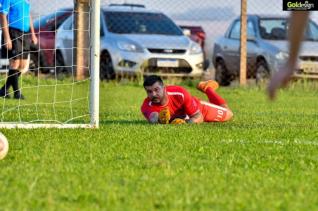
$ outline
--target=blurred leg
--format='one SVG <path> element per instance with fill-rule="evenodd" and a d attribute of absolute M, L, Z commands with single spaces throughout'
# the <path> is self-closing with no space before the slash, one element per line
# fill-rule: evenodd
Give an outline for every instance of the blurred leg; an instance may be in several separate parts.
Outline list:
<path fill-rule="evenodd" d="M 27 59 L 22 59 L 21 62 L 19 70 L 20 70 L 21 74 L 22 74 L 26 73 L 29 69 L 30 60 L 30 56 L 29 54 Z"/>
<path fill-rule="evenodd" d="M 21 93 L 19 86 L 19 78 L 21 74 L 21 69 L 25 68 L 24 67 L 28 62 L 28 60 L 26 59 L 19 59 L 19 66 L 18 70 L 15 70 L 15 72 L 12 78 L 12 81 L 11 81 L 14 93 L 14 98 L 17 99 L 24 99 L 24 97 Z"/>
<path fill-rule="evenodd" d="M 295 11 L 291 13 L 291 16 L 289 30 L 288 34 L 289 38 L 289 57 L 284 67 L 277 72 L 273 74 L 270 83 L 268 87 L 268 94 L 271 100 L 275 99 L 277 89 L 286 86 L 291 78 L 295 68 L 299 51 L 305 30 L 308 22 L 309 12 L 307 11 Z"/>

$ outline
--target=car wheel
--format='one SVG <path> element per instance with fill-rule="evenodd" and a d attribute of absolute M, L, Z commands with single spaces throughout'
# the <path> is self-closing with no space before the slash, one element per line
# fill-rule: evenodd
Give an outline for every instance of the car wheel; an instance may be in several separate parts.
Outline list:
<path fill-rule="evenodd" d="M 33 53 L 35 52 L 31 53 L 30 54 L 30 58 L 29 69 L 30 71 L 35 73 L 36 75 L 38 74 L 38 70 L 39 64 L 38 65 L 39 60 L 38 57 L 38 53 Z"/>
<path fill-rule="evenodd" d="M 66 71 L 64 59 L 61 52 L 57 51 L 56 54 L 56 74 L 58 74 L 65 73 Z"/>
<path fill-rule="evenodd" d="M 215 71 L 215 80 L 222 86 L 229 86 L 231 82 L 230 83 L 230 78 L 228 74 L 228 72 L 225 65 L 223 60 L 219 60 L 218 62 L 217 60 Z"/>
<path fill-rule="evenodd" d="M 112 61 L 111 57 L 108 52 L 103 52 L 100 58 L 100 79 L 103 80 L 111 80 L 115 79 L 116 75 L 114 70 Z"/>
<path fill-rule="evenodd" d="M 269 69 L 265 60 L 259 60 L 256 65 L 256 84 L 262 84 L 266 83 L 269 79 L 270 77 L 270 73 Z"/>
<path fill-rule="evenodd" d="M 30 60 L 29 69 L 32 73 L 33 71 L 35 75 L 38 75 L 40 72 L 45 74 L 50 72 L 49 71 L 47 68 L 45 68 L 43 56 L 41 53 L 36 52 L 32 52 L 31 54 L 30 52 Z"/>

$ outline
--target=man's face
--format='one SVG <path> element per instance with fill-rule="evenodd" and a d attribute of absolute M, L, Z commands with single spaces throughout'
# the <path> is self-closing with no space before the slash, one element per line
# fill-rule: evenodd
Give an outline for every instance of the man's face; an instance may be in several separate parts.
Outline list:
<path fill-rule="evenodd" d="M 149 98 L 152 103 L 159 104 L 163 101 L 165 93 L 165 89 L 163 85 L 160 84 L 160 82 L 156 82 L 151 86 L 145 86 L 145 89 L 147 93 L 148 98 Z"/>

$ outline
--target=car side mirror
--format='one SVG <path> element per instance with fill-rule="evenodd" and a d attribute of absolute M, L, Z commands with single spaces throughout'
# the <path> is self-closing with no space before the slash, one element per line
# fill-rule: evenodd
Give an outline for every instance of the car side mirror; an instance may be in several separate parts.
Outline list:
<path fill-rule="evenodd" d="M 183 29 L 183 34 L 186 36 L 190 36 L 191 35 L 191 31 L 188 29 Z"/>

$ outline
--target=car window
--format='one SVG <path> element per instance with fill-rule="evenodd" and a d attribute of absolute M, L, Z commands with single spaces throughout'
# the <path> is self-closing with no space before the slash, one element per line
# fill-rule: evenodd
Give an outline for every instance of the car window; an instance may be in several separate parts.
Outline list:
<path fill-rule="evenodd" d="M 68 18 L 65 22 L 63 26 L 63 30 L 72 30 L 73 28 L 73 21 L 74 23 L 73 18 L 73 14 L 72 16 Z"/>
<path fill-rule="evenodd" d="M 232 29 L 231 30 L 230 35 L 229 37 L 233 39 L 240 39 L 240 21 L 236 21 L 233 25 Z"/>
<path fill-rule="evenodd" d="M 250 21 L 248 21 L 247 24 L 247 37 L 255 37 L 256 35 L 254 24 Z"/>
<path fill-rule="evenodd" d="M 312 21 L 310 21 L 306 31 L 305 38 L 305 40 L 316 41 L 318 41 L 318 26 Z"/>
<path fill-rule="evenodd" d="M 235 39 L 240 39 L 240 21 L 236 21 L 234 24 L 230 33 L 230 38 Z M 248 21 L 247 24 L 247 36 L 250 37 L 255 37 L 255 28 L 252 22 L 250 21 Z"/>
<path fill-rule="evenodd" d="M 69 12 L 66 12 L 62 11 L 64 12 L 58 12 L 57 11 L 56 16 L 55 27 L 54 25 L 55 29 L 58 29 L 63 22 L 73 13 Z"/>
<path fill-rule="evenodd" d="M 74 24 L 74 19 L 73 21 L 74 17 L 73 19 L 74 16 L 73 15 L 67 19 L 62 27 L 63 27 L 63 30 L 73 30 Z M 102 26 L 102 21 L 99 23 L 101 24 L 100 29 L 100 36 L 104 36 L 104 32 Z"/>
<path fill-rule="evenodd" d="M 260 29 L 260 34 L 263 39 L 276 40 L 286 40 L 287 38 L 287 19 L 285 19 L 279 18 L 281 19 L 276 18 L 273 18 L 269 19 L 260 19 L 259 25 Z"/>
<path fill-rule="evenodd" d="M 165 15 L 161 13 L 156 13 L 134 12 L 113 12 L 105 11 L 105 18 L 108 31 L 113 33 L 124 34 L 153 34 L 172 35 L 183 36 L 183 34 L 179 27 L 177 27 L 175 23 Z"/>

